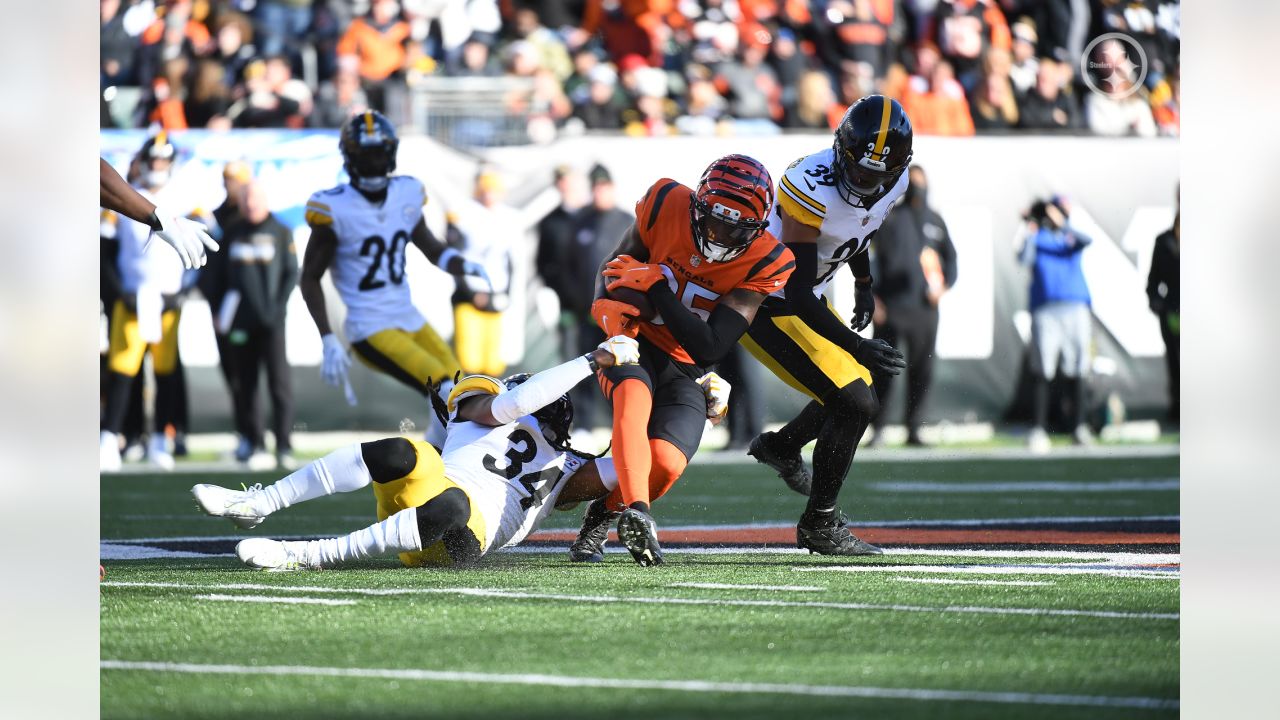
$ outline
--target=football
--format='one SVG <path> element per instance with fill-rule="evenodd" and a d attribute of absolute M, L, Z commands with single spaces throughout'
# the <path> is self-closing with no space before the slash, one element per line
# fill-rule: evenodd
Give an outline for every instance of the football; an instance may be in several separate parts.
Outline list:
<path fill-rule="evenodd" d="M 645 294 L 631 288 L 619 288 L 607 292 L 609 298 L 632 305 L 639 311 L 639 319 L 643 321 L 651 321 L 656 316 L 656 312 Z"/>

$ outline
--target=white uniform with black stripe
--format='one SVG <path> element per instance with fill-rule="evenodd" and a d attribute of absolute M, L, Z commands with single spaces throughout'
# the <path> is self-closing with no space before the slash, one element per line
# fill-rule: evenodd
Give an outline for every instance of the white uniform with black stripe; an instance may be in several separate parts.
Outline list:
<path fill-rule="evenodd" d="M 423 216 L 423 207 L 427 201 L 423 184 L 418 179 L 408 176 L 394 176 L 390 180 L 385 201 L 376 206 L 348 183 L 313 194 L 306 205 L 306 219 L 310 226 L 331 225 L 338 241 L 332 268 L 333 283 L 346 306 L 347 313 L 344 328 L 348 342 L 357 342 L 384 330 L 395 328 L 414 333 L 426 323 L 425 319 L 413 303 L 408 285 L 405 280 L 405 255 L 414 228 Z"/>
<path fill-rule="evenodd" d="M 576 454 L 557 449 L 547 441 L 537 420 L 530 414 L 511 423 L 494 427 L 463 420 L 450 419 L 442 454 L 445 476 L 463 489 L 471 500 L 472 510 L 481 512 L 485 522 L 485 553 L 522 542 L 554 508 L 561 492 L 571 475 L 588 462 Z M 471 376 L 461 380 L 449 396 L 450 418 L 455 415 L 458 401 L 472 395 L 506 392 L 501 382 L 494 379 Z"/>
<path fill-rule="evenodd" d="M 815 294 L 822 297 L 839 267 L 857 253 L 865 251 L 873 234 L 878 230 L 894 205 L 908 187 L 908 173 L 903 172 L 892 188 L 869 208 L 855 207 L 841 197 L 832 169 L 834 149 L 827 148 L 797 160 L 788 167 L 778 185 L 777 201 L 772 208 L 768 230 L 785 243 L 787 239 L 783 234 L 780 212 L 784 210 L 797 221 L 820 230 L 817 241 L 818 281 L 814 287 Z M 785 298 L 785 290 L 781 288 L 772 295 Z"/>

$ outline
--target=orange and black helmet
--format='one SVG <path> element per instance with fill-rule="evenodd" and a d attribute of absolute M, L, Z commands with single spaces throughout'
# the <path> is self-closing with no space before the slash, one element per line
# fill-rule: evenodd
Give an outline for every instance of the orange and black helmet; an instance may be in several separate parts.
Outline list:
<path fill-rule="evenodd" d="M 344 161 L 344 167 L 356 188 L 368 192 L 380 192 L 387 187 L 390 175 L 395 169 L 399 141 L 394 125 L 381 113 L 369 109 L 350 117 L 340 131 L 340 148 Z"/>
<path fill-rule="evenodd" d="M 765 231 L 774 199 L 773 183 L 767 170 L 759 161 L 745 155 L 733 154 L 716 159 L 704 172 L 695 191 L 690 209 L 695 244 L 702 255 L 712 262 L 726 262 L 739 256 Z"/>
<path fill-rule="evenodd" d="M 869 95 L 857 101 L 847 110 L 835 132 L 833 169 L 841 197 L 850 204 L 869 205 L 892 188 L 912 160 L 913 130 L 909 119 L 898 101 L 879 95 Z"/>

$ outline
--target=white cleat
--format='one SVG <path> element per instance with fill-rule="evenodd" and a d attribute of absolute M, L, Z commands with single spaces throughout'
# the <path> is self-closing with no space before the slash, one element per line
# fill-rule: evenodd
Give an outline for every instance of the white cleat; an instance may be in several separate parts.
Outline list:
<path fill-rule="evenodd" d="M 206 514 L 217 517 L 226 517 L 242 529 L 251 529 L 262 523 L 266 517 L 255 508 L 253 501 L 263 488 L 260 483 L 243 490 L 234 490 L 210 484 L 201 484 L 193 486 L 191 490 L 199 508 Z"/>
<path fill-rule="evenodd" d="M 167 438 L 162 434 L 157 433 L 153 435 L 148 445 L 147 454 L 147 458 L 150 463 L 159 468 L 166 471 L 172 471 L 175 467 L 175 460 L 172 454 L 168 450 Z"/>
<path fill-rule="evenodd" d="M 1028 436 L 1028 447 L 1030 452 L 1035 455 L 1046 455 L 1050 453 L 1052 448 L 1050 438 L 1044 429 L 1040 427 L 1033 427 Z"/>
<path fill-rule="evenodd" d="M 271 572 L 280 572 L 321 569 L 319 563 L 307 558 L 307 542 L 295 541 L 278 541 L 265 538 L 251 538 L 239 542 L 236 547 L 236 554 L 246 566 Z"/>
<path fill-rule="evenodd" d="M 122 458 L 119 445 L 119 439 L 113 432 L 102 431 L 100 435 L 100 473 L 119 473 L 122 468 Z"/>

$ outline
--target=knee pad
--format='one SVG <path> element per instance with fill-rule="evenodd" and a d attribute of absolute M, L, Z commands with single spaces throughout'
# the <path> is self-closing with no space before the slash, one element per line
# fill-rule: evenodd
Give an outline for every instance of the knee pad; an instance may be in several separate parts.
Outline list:
<path fill-rule="evenodd" d="M 369 470 L 372 481 L 376 483 L 385 483 L 403 478 L 412 472 L 417 462 L 417 454 L 411 441 L 404 438 L 390 438 L 362 444 L 361 449 L 362 456 Z"/>

